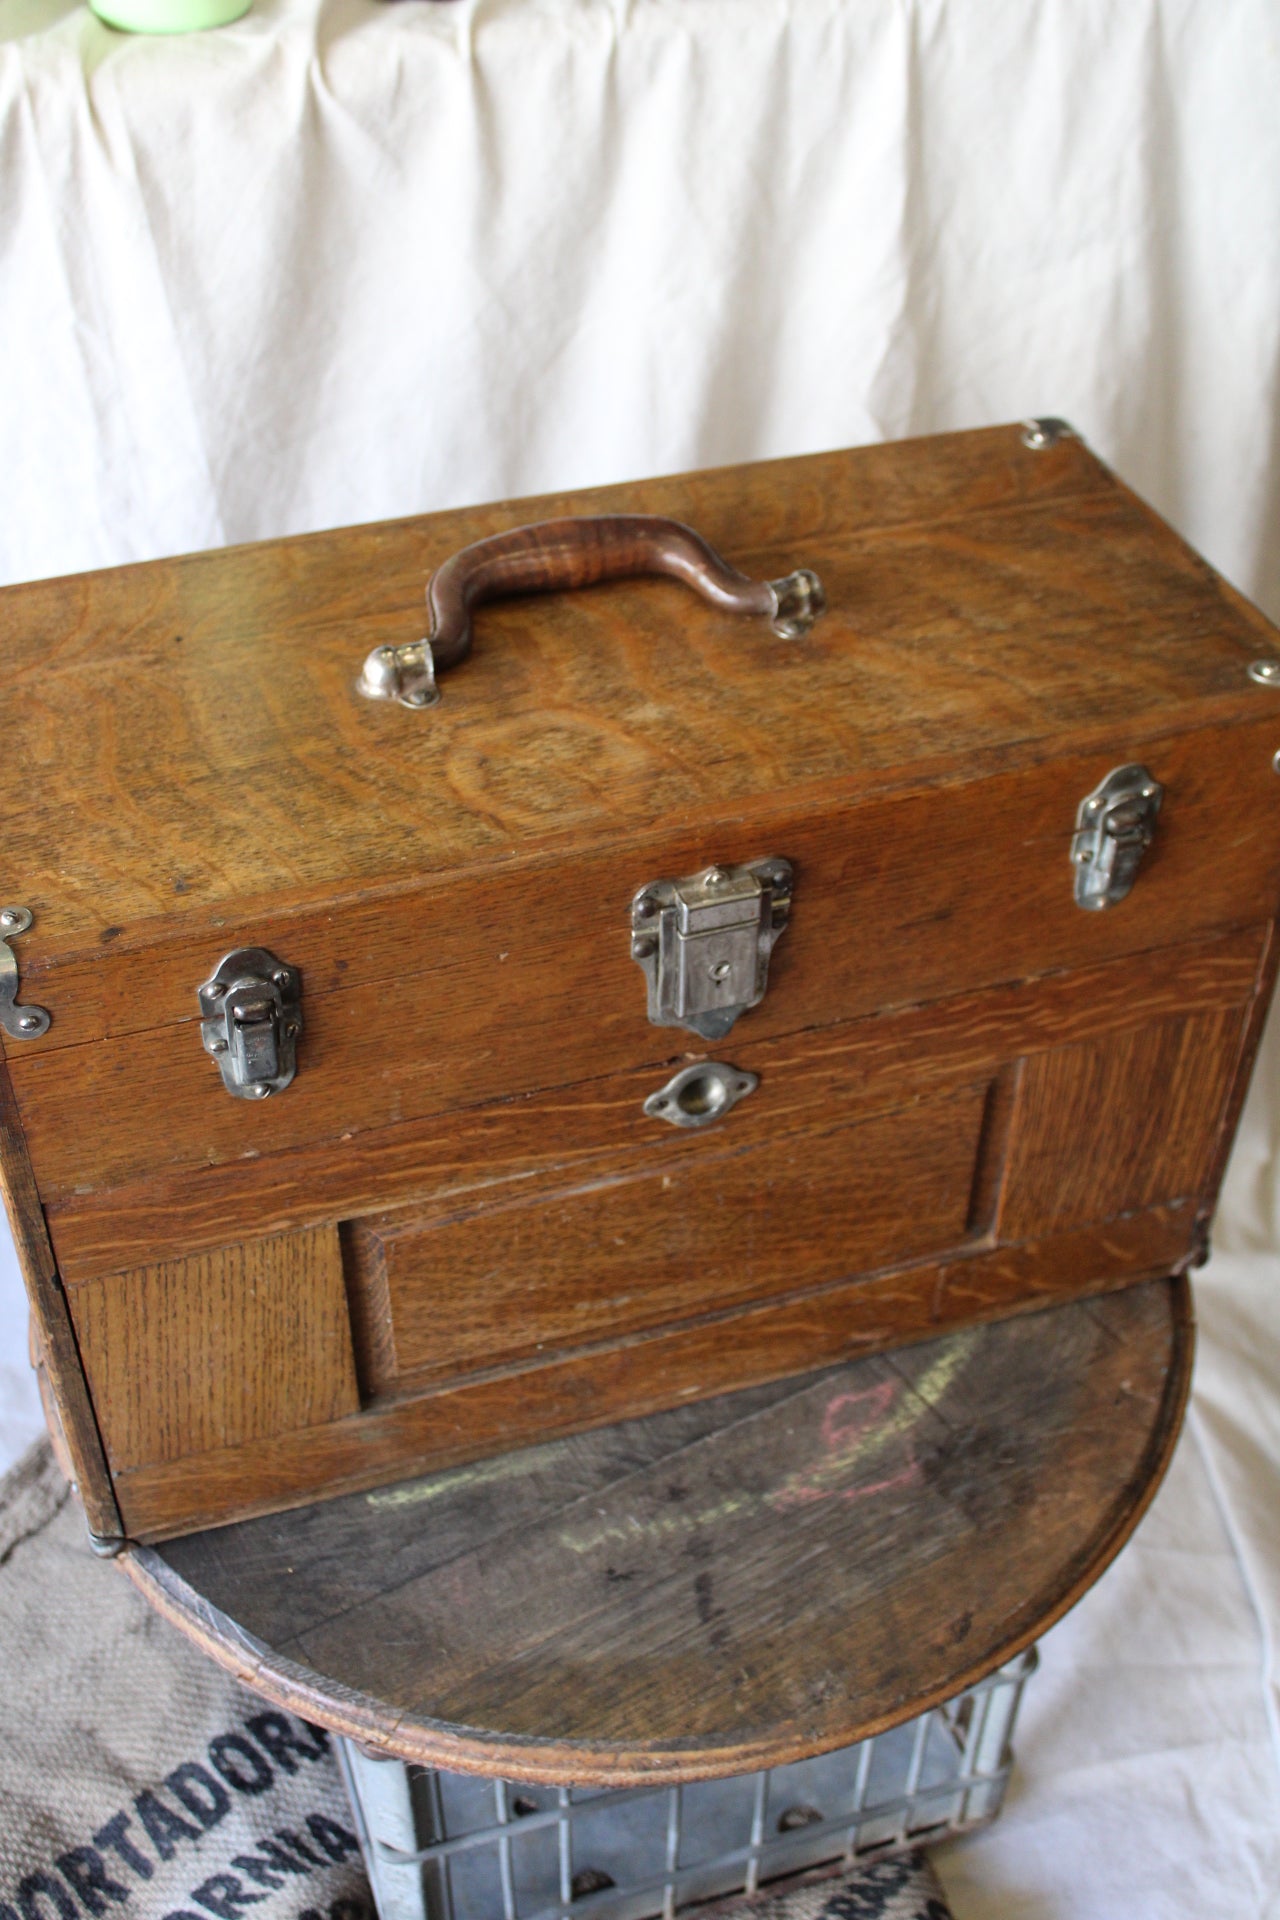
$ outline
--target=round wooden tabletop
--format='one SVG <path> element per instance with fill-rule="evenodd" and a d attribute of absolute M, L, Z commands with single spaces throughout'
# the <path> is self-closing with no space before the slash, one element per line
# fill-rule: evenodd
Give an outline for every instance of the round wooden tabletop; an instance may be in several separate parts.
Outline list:
<path fill-rule="evenodd" d="M 1179 1431 L 1194 1344 L 1188 1283 L 1162 1280 L 393 1486 L 126 1552 L 121 1563 L 152 1602 L 246 1684 L 287 1708 L 403 1759 L 524 1780 L 616 1785 L 683 1780 L 754 1769 L 855 1742 L 950 1696 L 1024 1648 L 1073 1603 L 1123 1545 L 1158 1483 Z"/>

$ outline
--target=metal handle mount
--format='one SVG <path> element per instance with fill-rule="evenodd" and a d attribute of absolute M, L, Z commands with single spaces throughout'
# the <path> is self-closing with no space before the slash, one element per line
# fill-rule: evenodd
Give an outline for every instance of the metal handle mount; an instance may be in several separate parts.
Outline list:
<path fill-rule="evenodd" d="M 573 516 L 529 525 L 479 541 L 457 552 L 435 571 L 428 584 L 429 636 L 421 641 L 375 648 L 366 659 L 357 687 L 366 697 L 396 701 L 410 707 L 425 707 L 439 700 L 436 674 L 461 662 L 471 649 L 471 610 L 482 602 L 511 594 L 574 589 L 612 579 L 661 574 L 683 581 L 708 603 L 732 612 L 765 617 L 778 637 L 793 640 L 805 634 L 825 609 L 825 593 L 816 574 L 804 568 L 774 582 L 753 581 L 726 562 L 692 528 L 654 515 Z"/>

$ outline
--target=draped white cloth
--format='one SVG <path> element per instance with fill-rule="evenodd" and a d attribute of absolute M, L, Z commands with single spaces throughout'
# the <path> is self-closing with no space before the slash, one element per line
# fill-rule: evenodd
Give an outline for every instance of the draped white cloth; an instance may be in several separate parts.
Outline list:
<path fill-rule="evenodd" d="M 183 40 L 136 40 L 110 32 L 71 0 L 3 0 L 0 35 L 0 579 L 12 580 L 470 501 L 1058 412 L 1238 584 L 1280 615 L 1280 21 L 1271 0 L 404 0 L 264 0 L 236 27 Z M 1199 1283 L 1205 1329 L 1194 1415 L 1175 1473 L 1138 1541 L 1046 1646 L 1048 1674 L 1029 1690 L 1019 1785 L 1000 1825 L 942 1859 L 962 1920 L 1280 1914 L 1280 1518 L 1280 1040 L 1268 1045 L 1228 1184 L 1216 1261 Z M 39 1419 L 25 1374 L 16 1282 L 9 1276 L 0 1326 L 0 1454 L 14 1454 Z"/>

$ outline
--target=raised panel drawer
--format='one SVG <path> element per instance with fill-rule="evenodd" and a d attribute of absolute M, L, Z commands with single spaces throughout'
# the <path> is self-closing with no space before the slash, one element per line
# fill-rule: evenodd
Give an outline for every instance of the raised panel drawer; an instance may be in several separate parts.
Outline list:
<path fill-rule="evenodd" d="M 745 1144 L 730 1125 L 678 1159 L 650 1154 L 621 1171 L 500 1205 L 427 1215 L 415 1210 L 358 1221 L 347 1228 L 348 1287 L 363 1346 L 367 1389 L 381 1393 L 434 1377 L 537 1358 L 638 1332 L 963 1245 L 967 1234 L 987 1089 L 982 1083 L 887 1113 L 834 1121 Z"/>

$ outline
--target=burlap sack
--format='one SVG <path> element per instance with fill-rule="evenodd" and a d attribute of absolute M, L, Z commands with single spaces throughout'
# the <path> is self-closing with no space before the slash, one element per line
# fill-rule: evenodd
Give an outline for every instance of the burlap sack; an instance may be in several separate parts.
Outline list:
<path fill-rule="evenodd" d="M 0 1920 L 330 1920 L 374 1920 L 351 1815 L 326 1735 L 241 1689 L 151 1610 L 124 1578 L 89 1553 L 84 1522 L 43 1441 L 0 1484 Z M 946 1920 L 948 1910 L 922 1858 L 891 1861 L 781 1896 L 717 1905 L 716 1916 L 748 1912 L 762 1920 Z"/>
<path fill-rule="evenodd" d="M 742 1898 L 692 1910 L 699 1920 L 953 1920 L 952 1911 L 923 1853 L 915 1852 L 860 1867 L 855 1872 L 803 1885 L 777 1894 L 764 1893 L 749 1901 Z"/>
<path fill-rule="evenodd" d="M 80 1920 L 114 1914 L 173 1920 L 371 1920 L 373 1910 L 350 1814 L 327 1736 L 239 1688 L 150 1609 L 124 1578 L 89 1552 L 84 1523 L 45 1443 L 38 1443 L 0 1485 L 0 1920 Z"/>

